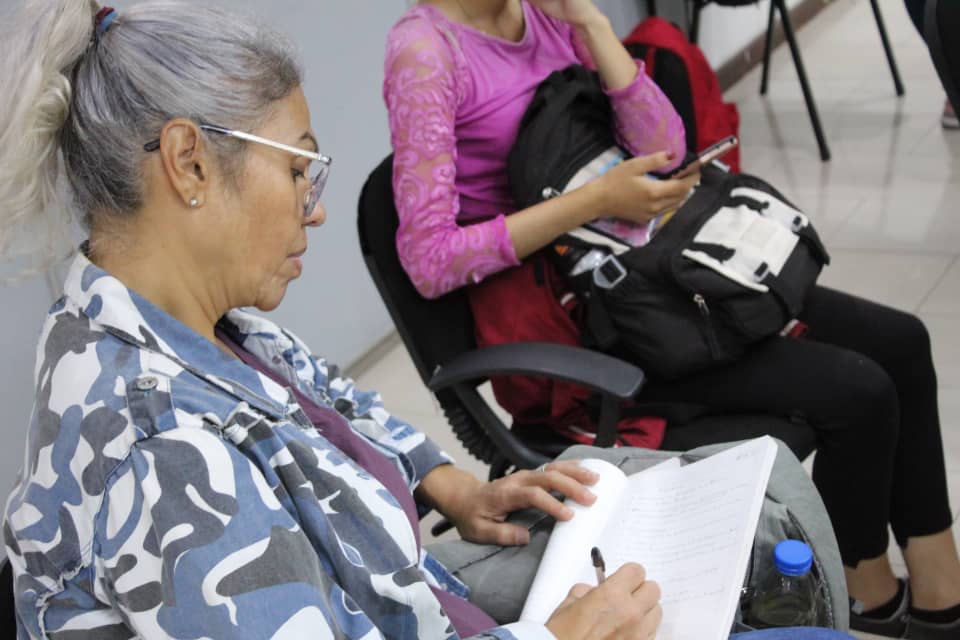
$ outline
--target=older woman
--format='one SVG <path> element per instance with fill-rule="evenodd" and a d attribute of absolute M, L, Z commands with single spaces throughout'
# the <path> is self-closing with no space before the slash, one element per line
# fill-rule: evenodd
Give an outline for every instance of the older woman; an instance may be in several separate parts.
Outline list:
<path fill-rule="evenodd" d="M 593 476 L 574 462 L 554 462 L 545 473 L 524 472 L 490 484 L 460 472 L 428 438 L 386 412 L 376 394 L 361 392 L 283 328 L 238 308 L 274 309 L 301 270 L 308 228 L 324 222 L 320 198 L 331 160 L 318 152 L 297 64 L 282 39 L 250 22 L 187 3 L 144 4 L 121 14 L 83 0 L 51 0 L 26 4 L 3 48 L 3 81 L 10 107 L 0 113 L 3 238 L 16 221 L 36 217 L 54 201 L 55 168 L 61 161 L 90 235 L 71 266 L 63 296 L 48 313 L 38 350 L 36 401 L 22 476 L 6 507 L 5 540 L 14 575 L 20 638 L 444 638 L 475 634 L 493 638 L 652 638 L 660 618 L 658 589 L 636 564 L 625 566 L 599 587 L 577 586 L 545 626 L 521 622 L 501 627 L 465 599 L 467 589 L 419 545 L 417 508 L 434 507 L 452 519 L 466 539 L 523 545 L 529 532 L 503 520 L 513 510 L 533 506 L 563 520 L 572 513 L 548 492 L 557 491 L 588 505 Z"/>

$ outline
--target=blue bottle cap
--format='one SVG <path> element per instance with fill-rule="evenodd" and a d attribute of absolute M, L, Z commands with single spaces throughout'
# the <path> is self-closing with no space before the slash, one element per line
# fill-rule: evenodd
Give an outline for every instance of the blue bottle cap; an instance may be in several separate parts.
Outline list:
<path fill-rule="evenodd" d="M 776 568 L 782 575 L 795 577 L 804 575 L 811 569 L 813 557 L 812 551 L 806 543 L 795 540 L 784 540 L 775 546 L 774 557 Z"/>

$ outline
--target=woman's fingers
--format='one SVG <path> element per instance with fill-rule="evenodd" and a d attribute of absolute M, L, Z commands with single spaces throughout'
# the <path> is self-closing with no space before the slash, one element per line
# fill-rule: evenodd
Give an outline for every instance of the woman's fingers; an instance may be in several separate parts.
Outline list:
<path fill-rule="evenodd" d="M 596 483 L 599 478 L 597 474 L 581 466 L 578 461 L 557 461 L 535 471 L 521 471 L 487 484 L 471 505 L 464 517 L 458 518 L 457 527 L 463 537 L 472 541 L 505 545 L 526 544 L 529 540 L 529 533 L 521 527 L 515 527 L 504 522 L 509 513 L 527 508 L 535 508 L 559 520 L 570 520 L 574 511 L 550 493 L 558 493 L 584 505 L 590 505 L 596 501 L 596 497 L 587 486 Z"/>
<path fill-rule="evenodd" d="M 642 588 L 646 581 L 646 573 L 644 567 L 636 563 L 627 563 L 623 565 L 606 580 L 604 584 L 607 588 L 618 589 L 630 594 L 633 594 Z"/>
<path fill-rule="evenodd" d="M 663 618 L 663 611 L 661 605 L 657 604 L 654 608 L 648 611 L 639 625 L 637 637 L 641 640 L 651 640 L 655 637 Z"/>
<path fill-rule="evenodd" d="M 657 197 L 653 202 L 653 209 L 659 214 L 678 209 L 685 202 L 693 188 L 698 184 L 699 178 L 699 174 L 695 174 L 687 178 L 672 180 L 667 180 L 657 183 Z"/>
<path fill-rule="evenodd" d="M 576 585 L 547 622 L 548 628 L 561 640 L 624 640 L 652 640 L 662 620 L 662 611 L 659 604 L 659 587 L 653 582 L 646 580 L 645 570 L 638 564 L 628 563 L 616 571 L 603 584 L 592 588 L 585 585 Z"/>
<path fill-rule="evenodd" d="M 573 478 L 582 484 L 587 485 L 593 485 L 599 480 L 600 476 L 595 472 L 583 466 L 579 460 L 552 461 L 542 468 L 546 471 L 557 471 Z"/>
<path fill-rule="evenodd" d="M 526 485 L 535 485 L 547 491 L 555 491 L 587 507 L 595 502 L 596 497 L 589 489 L 581 478 L 585 478 L 589 484 L 594 484 L 599 477 L 585 469 L 586 475 L 576 469 L 579 465 L 570 465 L 560 466 L 560 463 L 551 463 L 542 471 L 524 472 L 517 474 L 520 481 Z"/>
<path fill-rule="evenodd" d="M 673 164 L 676 160 L 676 156 L 672 153 L 664 152 L 658 152 L 650 155 L 632 158 L 623 162 L 623 166 L 631 171 L 634 175 L 641 176 L 650 173 L 654 173 L 666 168 Z"/>
<path fill-rule="evenodd" d="M 682 204 L 699 180 L 699 173 L 677 179 L 656 179 L 648 174 L 666 169 L 674 163 L 674 158 L 666 153 L 658 153 L 647 156 L 630 159 L 611 169 L 603 178 L 606 182 L 607 214 L 644 223 L 657 215 L 676 208 Z"/>
<path fill-rule="evenodd" d="M 494 513 L 507 513 L 526 508 L 536 508 L 560 520 L 566 520 L 573 516 L 573 511 L 550 493 L 557 492 L 581 504 L 589 506 L 596 501 L 596 497 L 580 479 L 593 483 L 598 479 L 594 473 L 580 469 L 578 464 L 549 463 L 545 469 L 539 470 L 518 472 L 491 484 L 491 507 Z"/>
<path fill-rule="evenodd" d="M 468 530 L 459 532 L 465 540 L 483 544 L 495 544 L 501 546 L 520 546 L 528 544 L 530 540 L 530 532 L 525 528 L 520 526 L 493 520 L 478 520 Z"/>
<path fill-rule="evenodd" d="M 516 486 L 504 498 L 505 502 L 504 507 L 506 512 L 511 512 L 527 508 L 537 509 L 558 520 L 565 521 L 573 517 L 573 511 L 550 493 L 544 487 L 533 484 L 528 484 L 521 486 Z M 542 481 L 535 478 L 533 482 Z"/>
<path fill-rule="evenodd" d="M 655 582 L 646 580 L 646 573 L 642 566 L 634 563 L 629 563 L 623 566 L 589 595 L 597 601 L 591 605 L 604 609 L 604 615 L 598 626 L 598 637 L 624 638 L 647 640 L 659 625 L 662 614 L 659 610 L 659 588 Z"/>

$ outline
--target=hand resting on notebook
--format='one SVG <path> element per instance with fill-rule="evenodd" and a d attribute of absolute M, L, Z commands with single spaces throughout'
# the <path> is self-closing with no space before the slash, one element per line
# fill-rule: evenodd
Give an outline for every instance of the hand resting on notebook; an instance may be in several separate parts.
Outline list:
<path fill-rule="evenodd" d="M 481 544 L 522 545 L 529 542 L 529 530 L 506 522 L 507 516 L 514 511 L 535 507 L 561 522 L 573 518 L 573 511 L 550 493 L 557 492 L 585 506 L 593 504 L 597 498 L 587 487 L 596 483 L 599 478 L 597 474 L 581 466 L 578 461 L 554 461 L 538 470 L 518 472 L 491 482 L 482 482 L 471 474 L 452 465 L 446 465 L 435 468 L 422 481 L 415 494 L 419 501 L 436 509 L 453 523 L 463 539 Z"/>

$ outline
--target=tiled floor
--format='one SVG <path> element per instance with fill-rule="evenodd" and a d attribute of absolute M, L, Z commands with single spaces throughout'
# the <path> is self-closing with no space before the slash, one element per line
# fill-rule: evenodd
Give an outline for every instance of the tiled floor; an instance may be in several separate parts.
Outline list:
<path fill-rule="evenodd" d="M 811 214 L 832 253 L 833 263 L 824 273 L 821 282 L 920 314 L 931 331 L 938 370 L 941 414 L 954 512 L 960 511 L 960 232 L 960 132 L 943 131 L 938 123 L 944 96 L 927 53 L 899 1 L 881 2 L 907 92 L 905 98 L 897 99 L 867 0 L 836 0 L 800 34 L 801 47 L 833 154 L 832 162 L 821 163 L 789 54 L 783 47 L 774 54 L 768 98 L 758 96 L 759 70 L 752 72 L 728 92 L 728 98 L 739 103 L 744 167 L 778 186 Z M 398 344 L 379 364 L 358 377 L 362 386 L 378 389 L 394 412 L 426 431 L 479 476 L 486 471 L 458 446 L 430 395 L 424 389 L 404 349 Z M 898 553 L 894 550 L 895 563 L 902 568 Z"/>

